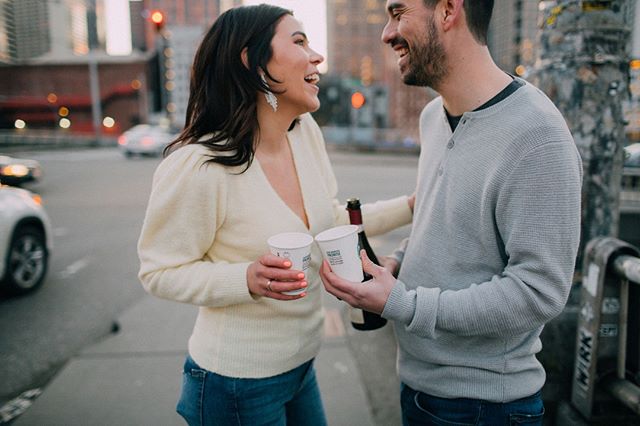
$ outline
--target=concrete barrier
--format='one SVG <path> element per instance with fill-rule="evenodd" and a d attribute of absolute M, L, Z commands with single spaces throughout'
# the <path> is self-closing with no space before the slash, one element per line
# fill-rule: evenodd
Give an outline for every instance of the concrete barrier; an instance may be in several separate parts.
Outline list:
<path fill-rule="evenodd" d="M 29 130 L 20 131 L 0 130 L 0 150 L 15 149 L 52 149 L 82 147 L 102 147 L 117 146 L 117 137 L 113 135 L 104 135 L 98 140 L 94 134 L 79 134 L 63 131 Z"/>

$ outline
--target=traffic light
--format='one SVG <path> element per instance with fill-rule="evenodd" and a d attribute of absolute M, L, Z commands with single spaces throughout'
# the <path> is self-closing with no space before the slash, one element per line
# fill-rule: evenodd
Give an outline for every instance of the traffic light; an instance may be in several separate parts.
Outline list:
<path fill-rule="evenodd" d="M 365 104 L 366 103 L 366 99 L 363 93 L 358 91 L 355 91 L 351 96 L 351 104 L 354 109 L 358 109 L 362 108 Z"/>
<path fill-rule="evenodd" d="M 155 28 L 157 32 L 161 32 L 164 27 L 165 23 L 165 18 L 163 13 L 159 10 L 155 10 L 151 12 L 150 18 L 151 22 L 155 25 Z"/>

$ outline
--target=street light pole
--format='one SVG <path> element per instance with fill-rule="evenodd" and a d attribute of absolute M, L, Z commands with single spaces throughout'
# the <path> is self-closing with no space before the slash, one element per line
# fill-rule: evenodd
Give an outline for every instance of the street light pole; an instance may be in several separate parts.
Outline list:
<path fill-rule="evenodd" d="M 88 56 L 89 75 L 90 83 L 90 91 L 92 107 L 92 118 L 96 141 L 96 145 L 101 145 L 102 141 L 102 113 L 99 83 L 98 64 L 94 52 L 90 52 Z"/>

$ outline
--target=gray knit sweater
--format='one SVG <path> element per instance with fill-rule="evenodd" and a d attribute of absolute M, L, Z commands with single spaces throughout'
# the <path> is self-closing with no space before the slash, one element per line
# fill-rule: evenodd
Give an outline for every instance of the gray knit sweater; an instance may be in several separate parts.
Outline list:
<path fill-rule="evenodd" d="M 526 84 L 504 100 L 484 110 L 465 113 L 453 134 L 448 123 L 440 97 L 426 105 L 420 118 L 421 147 L 417 191 L 412 231 L 406 245 L 395 254 L 402 263 L 399 278 L 384 308 L 383 317 L 394 321 L 399 346 L 398 369 L 400 379 L 412 388 L 440 397 L 481 399 L 496 402 L 507 402 L 533 394 L 544 385 L 545 371 L 534 355 L 541 350 L 540 334 L 545 323 L 561 312 L 568 297 L 579 240 L 582 167 L 580 158 L 570 133 L 560 113 L 546 96 L 531 84 Z"/>

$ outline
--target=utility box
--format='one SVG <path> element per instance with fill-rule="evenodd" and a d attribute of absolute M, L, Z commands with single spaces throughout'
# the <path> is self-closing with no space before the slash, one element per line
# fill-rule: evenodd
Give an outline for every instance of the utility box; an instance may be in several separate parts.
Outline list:
<path fill-rule="evenodd" d="M 632 408 L 638 402 L 629 402 L 629 397 L 622 397 L 616 394 L 615 387 L 621 384 L 632 399 L 640 397 L 640 390 L 636 387 L 640 378 L 639 371 L 640 295 L 638 282 L 640 274 L 640 262 L 638 249 L 620 240 L 610 237 L 592 239 L 585 249 L 581 300 L 577 330 L 577 339 L 571 401 L 573 405 L 588 421 L 611 420 L 620 416 L 637 416 L 638 408 Z"/>

